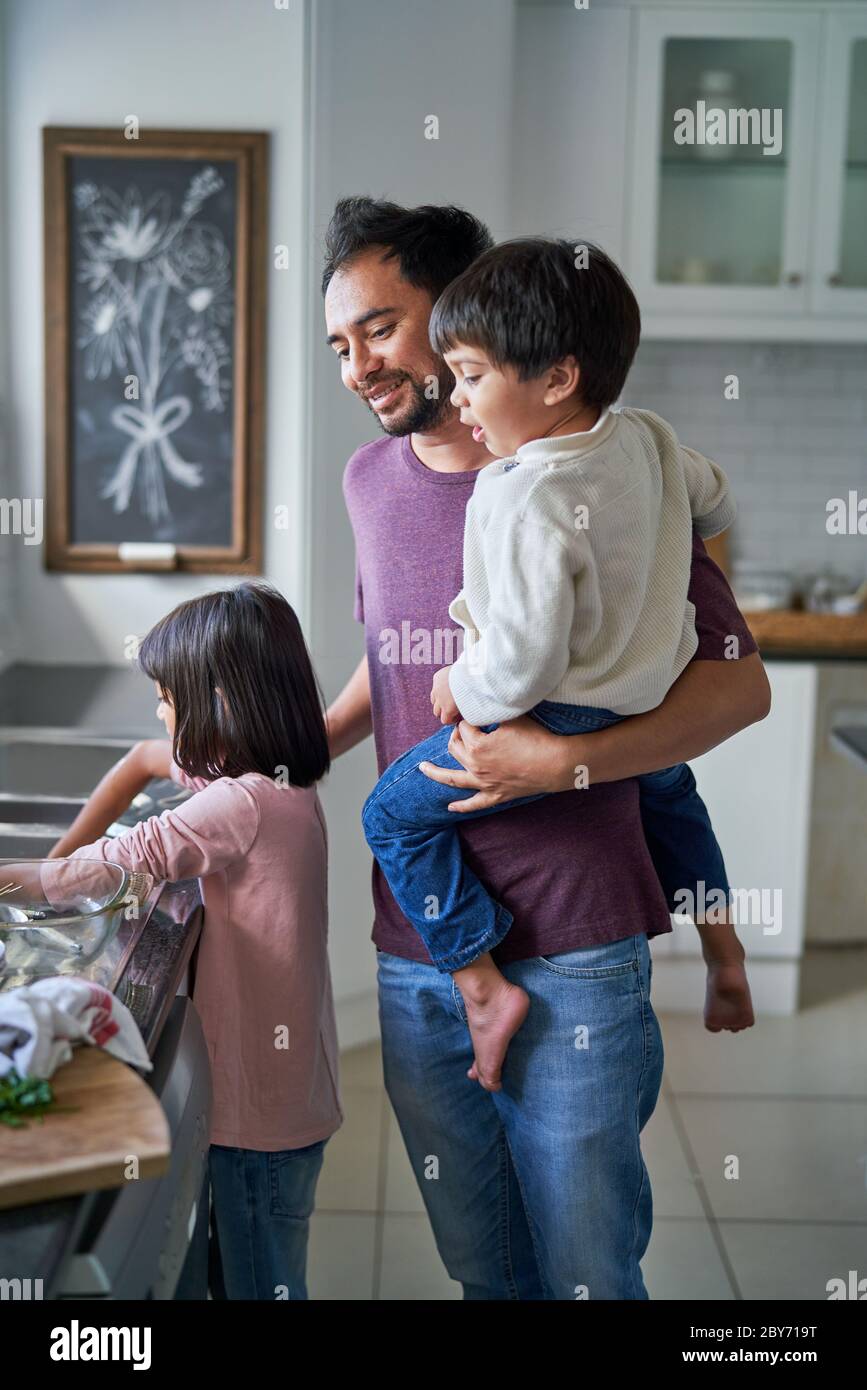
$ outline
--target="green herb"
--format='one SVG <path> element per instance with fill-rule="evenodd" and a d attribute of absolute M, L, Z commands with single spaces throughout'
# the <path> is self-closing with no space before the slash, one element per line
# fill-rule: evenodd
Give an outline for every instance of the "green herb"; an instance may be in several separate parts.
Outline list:
<path fill-rule="evenodd" d="M 11 1070 L 0 1078 L 0 1122 L 10 1127 L 23 1127 L 31 1117 L 41 1120 L 47 1112 L 55 1113 L 72 1112 L 78 1107 L 58 1106 L 51 1086 L 47 1080 L 35 1078 L 22 1078 L 15 1070 Z"/>

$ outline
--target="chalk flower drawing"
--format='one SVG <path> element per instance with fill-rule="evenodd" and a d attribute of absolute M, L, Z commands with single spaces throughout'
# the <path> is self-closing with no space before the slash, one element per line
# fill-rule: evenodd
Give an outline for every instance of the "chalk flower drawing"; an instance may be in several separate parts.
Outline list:
<path fill-rule="evenodd" d="M 170 195 L 161 192 L 145 201 L 135 184 L 129 184 L 123 196 L 89 181 L 77 184 L 72 193 L 80 218 L 78 279 L 87 285 L 91 297 L 82 311 L 77 345 L 84 353 L 84 373 L 89 380 L 105 380 L 115 372 L 137 377 L 139 403 L 118 405 L 110 412 L 110 421 L 128 439 L 100 496 L 113 499 L 114 512 L 127 512 L 135 496 L 146 517 L 154 524 L 171 517 L 165 486 L 166 475 L 189 490 L 203 486 L 202 464 L 181 458 L 170 437 L 190 416 L 193 406 L 187 394 L 166 394 L 166 381 L 179 363 L 191 369 L 200 384 L 201 407 L 208 412 L 224 411 L 229 387 L 230 335 L 233 312 L 230 254 L 220 230 L 197 217 L 204 202 L 224 184 L 211 165 L 202 167 L 189 182 L 179 215 L 173 219 Z"/>

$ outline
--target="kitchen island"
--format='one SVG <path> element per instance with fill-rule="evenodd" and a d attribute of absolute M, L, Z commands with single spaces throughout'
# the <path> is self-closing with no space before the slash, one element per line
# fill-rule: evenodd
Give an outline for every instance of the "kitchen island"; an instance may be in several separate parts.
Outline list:
<path fill-rule="evenodd" d="M 202 912 L 198 883 L 192 880 L 164 885 L 115 992 L 130 1009 L 142 1033 L 154 1070 L 142 1078 L 160 1094 L 181 1059 L 179 1044 L 184 1032 L 179 1018 L 172 1026 L 172 1015 L 192 1006 L 185 995 L 180 993 L 201 930 Z M 124 1195 L 120 1190 L 89 1193 L 0 1211 L 0 1279 L 41 1281 L 41 1297 L 48 1299 L 70 1290 L 67 1268 L 70 1261 L 77 1264 L 76 1289 L 85 1292 L 79 1285 L 88 1263 L 86 1252 L 77 1252 L 86 1231 Z M 152 1187 L 171 1182 L 181 1155 L 173 1152 L 172 1167 L 166 1176 L 142 1185 Z M 98 1285 L 99 1273 L 91 1264 L 90 1273 Z M 195 1161 L 195 1152 L 185 1156 Z"/>
<path fill-rule="evenodd" d="M 110 986 L 134 1016 L 154 1066 L 144 1078 L 163 1106 L 171 1134 L 171 1167 L 162 1177 L 0 1211 L 0 1278 L 20 1282 L 20 1297 L 170 1298 L 184 1259 L 207 1151 L 211 1100 L 210 1063 L 200 1023 L 187 991 L 203 917 L 198 881 L 156 885 L 136 924 L 124 923 L 109 949 Z M 140 675 L 123 668 L 15 666 L 0 674 L 0 857 L 44 858 L 100 776 L 136 739 L 156 736 L 153 691 Z M 183 800 L 190 794 L 168 784 L 151 784 L 111 829 L 113 834 L 162 809 L 162 799 Z"/>

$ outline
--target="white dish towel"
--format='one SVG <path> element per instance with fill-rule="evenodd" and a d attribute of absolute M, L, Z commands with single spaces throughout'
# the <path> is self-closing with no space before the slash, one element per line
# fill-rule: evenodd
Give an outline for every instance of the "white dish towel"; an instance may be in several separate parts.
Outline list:
<path fill-rule="evenodd" d="M 14 1068 L 22 1077 L 48 1079 L 59 1066 L 71 1060 L 73 1045 L 79 1043 L 102 1047 L 112 1055 L 137 1068 L 148 1071 L 153 1069 L 140 1032 L 128 1008 L 109 991 L 81 977 L 62 975 L 43 978 L 0 994 L 0 1077 Z"/>

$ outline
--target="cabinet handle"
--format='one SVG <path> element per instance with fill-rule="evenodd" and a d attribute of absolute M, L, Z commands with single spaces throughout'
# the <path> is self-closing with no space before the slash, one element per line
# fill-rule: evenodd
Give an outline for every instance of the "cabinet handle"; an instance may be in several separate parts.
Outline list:
<path fill-rule="evenodd" d="M 842 276 L 839 272 L 835 272 L 828 275 L 827 282 L 829 286 L 840 286 L 842 283 Z"/>
<path fill-rule="evenodd" d="M 793 286 L 799 286 L 802 282 L 802 275 L 798 272 L 791 272 L 786 275 L 785 280 L 788 285 Z"/>

